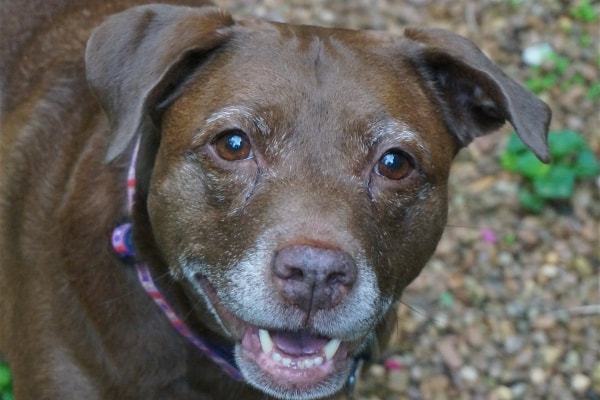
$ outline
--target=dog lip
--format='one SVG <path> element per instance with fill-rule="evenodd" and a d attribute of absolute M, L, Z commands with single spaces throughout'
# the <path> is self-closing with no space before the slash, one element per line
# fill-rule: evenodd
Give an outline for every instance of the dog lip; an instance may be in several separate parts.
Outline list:
<path fill-rule="evenodd" d="M 198 274 L 195 278 L 199 283 L 204 293 L 209 299 L 217 314 L 221 324 L 228 334 L 232 336 L 234 340 L 239 341 L 241 340 L 245 332 L 247 324 L 246 322 L 237 316 L 222 303 L 214 286 L 203 276 Z"/>

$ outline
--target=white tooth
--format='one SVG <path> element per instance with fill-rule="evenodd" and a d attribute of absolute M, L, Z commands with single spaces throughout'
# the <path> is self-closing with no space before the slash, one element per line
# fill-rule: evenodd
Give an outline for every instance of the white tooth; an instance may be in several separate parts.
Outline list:
<path fill-rule="evenodd" d="M 261 329 L 259 329 L 259 338 L 261 347 L 263 352 L 266 354 L 270 353 L 273 349 L 274 345 L 271 339 L 269 332 L 265 330 Z"/>
<path fill-rule="evenodd" d="M 276 363 L 281 363 L 282 357 L 280 354 L 274 351 L 272 354 L 272 357 L 273 361 L 278 362 Z"/>
<path fill-rule="evenodd" d="M 305 369 L 305 362 L 302 360 L 300 360 L 299 362 L 298 360 L 297 367 L 300 369 Z"/>
<path fill-rule="evenodd" d="M 314 365 L 316 366 L 320 366 L 323 362 L 323 358 L 319 356 L 317 357 L 312 361 L 314 361 Z"/>
<path fill-rule="evenodd" d="M 281 363 L 286 367 L 290 367 L 291 363 L 292 360 L 290 358 L 284 357 L 286 358 L 282 358 Z"/>
<path fill-rule="evenodd" d="M 312 368 L 314 364 L 314 360 L 310 359 L 306 359 L 304 363 L 305 367 L 308 368 Z"/>
<path fill-rule="evenodd" d="M 324 351 L 325 357 L 328 361 L 331 360 L 336 353 L 339 348 L 341 341 L 338 339 L 331 339 L 323 349 Z"/>

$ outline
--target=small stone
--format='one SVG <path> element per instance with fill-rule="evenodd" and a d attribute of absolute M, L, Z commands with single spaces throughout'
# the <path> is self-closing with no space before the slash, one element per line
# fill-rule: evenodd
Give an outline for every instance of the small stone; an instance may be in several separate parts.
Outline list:
<path fill-rule="evenodd" d="M 472 383 L 476 382 L 478 380 L 479 376 L 477 369 L 475 367 L 468 365 L 467 365 L 460 369 L 459 374 L 462 379 L 467 382 Z"/>
<path fill-rule="evenodd" d="M 409 379 L 409 374 L 407 370 L 391 370 L 388 375 L 388 382 L 387 387 L 394 392 L 401 393 L 405 392 L 408 387 Z"/>
<path fill-rule="evenodd" d="M 461 356 L 457 351 L 456 346 L 456 339 L 453 335 L 442 339 L 437 342 L 436 346 L 437 350 L 446 364 L 447 364 L 450 369 L 456 369 L 463 365 L 463 360 Z"/>
<path fill-rule="evenodd" d="M 443 399 L 448 390 L 450 383 L 449 379 L 444 375 L 435 375 L 425 378 L 420 385 L 420 398 L 431 399 L 437 398 L 438 399 Z"/>
<path fill-rule="evenodd" d="M 575 371 L 580 367 L 581 363 L 581 357 L 578 351 L 574 350 L 569 350 L 564 357 L 564 361 L 561 367 L 564 372 L 568 372 Z"/>
<path fill-rule="evenodd" d="M 522 59 L 524 63 L 530 66 L 539 66 L 545 61 L 549 59 L 554 52 L 554 51 L 551 45 L 547 43 L 540 43 L 542 44 L 533 45 L 525 48 L 522 54 Z"/>
<path fill-rule="evenodd" d="M 541 267 L 541 273 L 542 273 L 544 277 L 551 279 L 556 277 L 559 273 L 559 268 L 557 265 L 551 264 L 546 264 Z"/>
<path fill-rule="evenodd" d="M 369 375 L 370 375 L 376 379 L 380 379 L 384 377 L 386 372 L 386 371 L 385 367 L 379 364 L 375 364 L 369 367 Z"/>
<path fill-rule="evenodd" d="M 575 375 L 574 375 L 571 381 L 571 386 L 573 390 L 579 394 L 582 394 L 586 392 L 589 387 L 591 383 L 591 379 L 587 376 L 582 374 L 577 374 Z"/>
<path fill-rule="evenodd" d="M 493 393 L 494 398 L 498 400 L 512 400 L 513 398 L 513 394 L 510 388 L 506 386 L 500 386 L 494 390 Z"/>
<path fill-rule="evenodd" d="M 600 392 L 600 362 L 597 362 L 594 367 L 592 373 L 592 381 L 594 388 L 594 390 Z"/>
<path fill-rule="evenodd" d="M 540 329 L 546 330 L 551 328 L 555 326 L 557 322 L 556 318 L 553 316 L 546 315 L 535 318 L 533 325 L 535 328 Z"/>
<path fill-rule="evenodd" d="M 504 346 L 506 353 L 510 354 L 514 354 L 518 352 L 522 349 L 523 346 L 525 341 L 522 337 L 518 336 L 510 336 L 505 340 L 504 345 Z"/>
<path fill-rule="evenodd" d="M 553 346 L 544 346 L 541 350 L 542 354 L 542 358 L 544 365 L 550 367 L 555 365 L 561 357 L 563 353 L 563 349 Z"/>
<path fill-rule="evenodd" d="M 580 256 L 576 256 L 576 257 L 573 262 L 573 267 L 574 265 L 575 270 L 580 277 L 588 277 L 592 275 L 593 273 L 593 268 L 590 262 L 584 257 Z"/>
<path fill-rule="evenodd" d="M 523 229 L 517 232 L 517 236 L 518 242 L 522 243 L 525 248 L 530 248 L 534 247 L 540 243 L 540 237 L 534 230 Z"/>
<path fill-rule="evenodd" d="M 525 398 L 525 393 L 527 392 L 528 386 L 527 384 L 523 383 L 517 383 L 511 386 L 511 388 L 512 394 L 514 398 L 521 399 Z"/>
<path fill-rule="evenodd" d="M 546 373 L 542 368 L 536 367 L 531 370 L 529 375 L 531 380 L 532 384 L 537 385 L 539 385 L 543 383 L 546 379 Z"/>

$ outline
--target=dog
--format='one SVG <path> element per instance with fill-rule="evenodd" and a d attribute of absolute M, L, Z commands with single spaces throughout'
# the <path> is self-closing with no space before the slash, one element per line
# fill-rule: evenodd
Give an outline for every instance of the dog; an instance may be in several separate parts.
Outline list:
<path fill-rule="evenodd" d="M 523 142 L 543 161 L 550 161 L 546 139 L 551 115 L 549 107 L 503 73 L 469 40 L 444 30 L 407 27 L 401 37 L 379 32 L 289 25 L 252 19 L 239 20 L 211 5 L 184 0 L 153 4 L 132 0 L 29 0 L 2 3 L 1 37 L 2 105 L 0 163 L 0 347 L 13 372 L 15 399 L 343 399 L 362 361 L 383 346 L 394 319 L 396 302 L 433 253 L 447 221 L 447 176 L 455 154 L 473 140 L 511 122 Z"/>

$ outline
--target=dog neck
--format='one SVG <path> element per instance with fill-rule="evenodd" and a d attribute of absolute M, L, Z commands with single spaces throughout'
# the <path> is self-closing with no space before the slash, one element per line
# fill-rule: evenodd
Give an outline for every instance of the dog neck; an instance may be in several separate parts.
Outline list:
<path fill-rule="evenodd" d="M 122 260 L 134 264 L 139 281 L 146 292 L 164 314 L 175 330 L 193 344 L 198 350 L 222 369 L 228 376 L 237 381 L 246 381 L 236 364 L 233 355 L 233 348 L 225 348 L 208 342 L 197 336 L 177 314 L 157 287 L 151 275 L 148 265 L 137 260 L 132 235 L 133 225 L 128 222 L 115 227 L 112 234 L 112 247 Z M 127 190 L 127 200 L 128 214 L 132 214 L 136 191 L 136 168 L 140 142 L 139 137 L 136 142 L 128 169 L 126 186 Z M 346 388 L 349 395 L 353 394 L 358 374 L 364 361 L 371 358 L 371 348 L 364 353 L 355 358 L 351 372 L 348 378 Z M 374 337 L 369 347 L 374 347 Z"/>

